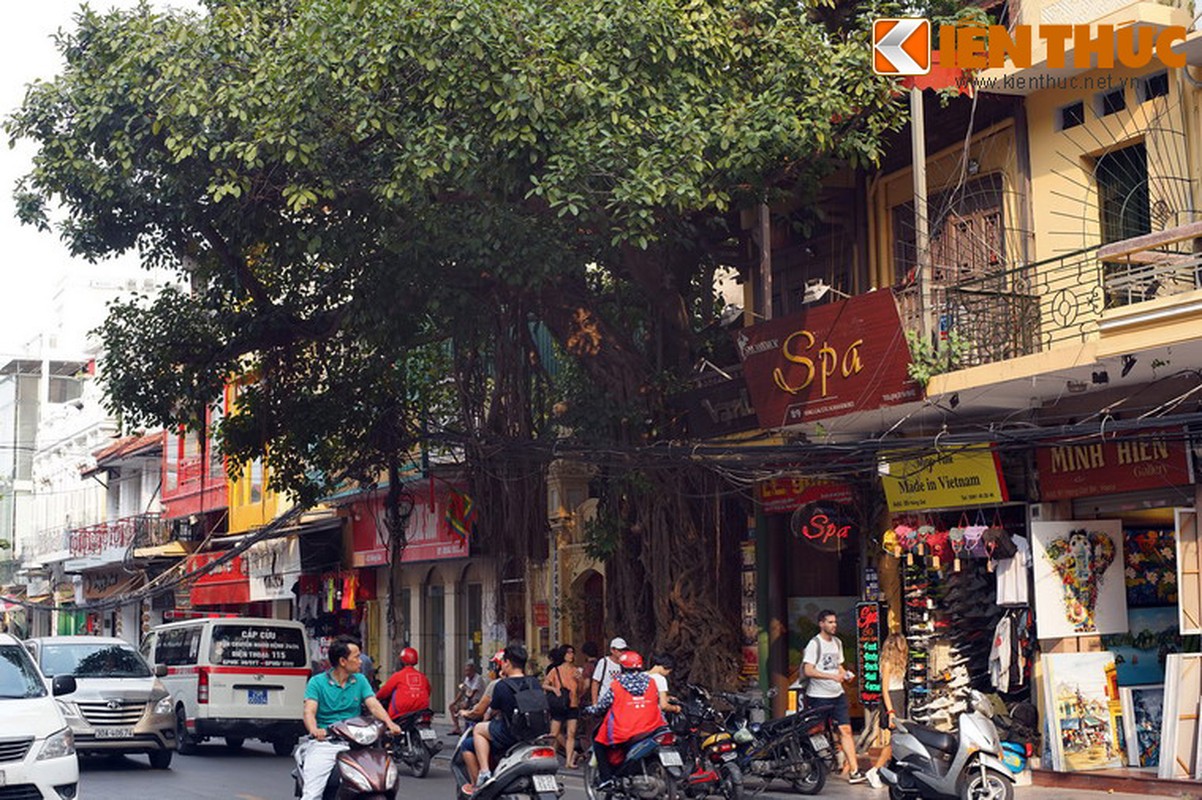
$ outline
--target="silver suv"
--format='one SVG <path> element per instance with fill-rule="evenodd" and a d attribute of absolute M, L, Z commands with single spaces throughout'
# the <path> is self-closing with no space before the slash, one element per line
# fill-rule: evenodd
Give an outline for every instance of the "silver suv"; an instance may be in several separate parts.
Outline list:
<path fill-rule="evenodd" d="M 88 636 L 57 636 L 31 639 L 25 642 L 49 684 L 59 675 L 74 675 L 77 687 L 76 693 L 57 701 L 65 719 L 73 731 L 76 749 L 82 753 L 147 753 L 153 769 L 169 768 L 177 746 L 172 698 L 142 656 L 132 645 L 119 638 Z"/>

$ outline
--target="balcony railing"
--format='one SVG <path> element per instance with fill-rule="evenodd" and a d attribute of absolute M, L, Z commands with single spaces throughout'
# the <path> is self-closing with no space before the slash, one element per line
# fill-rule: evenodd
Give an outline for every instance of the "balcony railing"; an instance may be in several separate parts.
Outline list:
<path fill-rule="evenodd" d="M 108 550 L 127 548 L 136 542 L 139 546 L 151 546 L 163 544 L 168 541 L 170 529 L 158 513 L 125 517 L 109 522 L 68 531 L 69 551 L 73 558 L 96 556 Z"/>
<path fill-rule="evenodd" d="M 931 324 L 943 334 L 954 330 L 969 345 L 960 367 L 992 363 L 1051 349 L 1058 345 L 1085 341 L 1096 336 L 1104 311 L 1202 288 L 1202 252 L 1195 252 L 1193 241 L 1202 238 L 1202 223 L 1195 223 L 1101 247 L 1083 249 L 1050 259 L 959 281 L 939 281 L 940 269 L 935 267 L 935 280 L 931 288 Z M 910 330 L 921 330 L 921 313 L 918 287 L 907 287 L 897 293 L 903 324 Z"/>

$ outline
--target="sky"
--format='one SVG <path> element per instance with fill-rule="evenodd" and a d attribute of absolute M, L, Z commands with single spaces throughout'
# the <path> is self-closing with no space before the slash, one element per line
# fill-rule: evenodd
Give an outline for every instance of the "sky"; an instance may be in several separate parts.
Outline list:
<path fill-rule="evenodd" d="M 6 139 L 0 146 L 0 240 L 3 244 L 3 275 L 0 294 L 0 354 L 15 355 L 23 343 L 39 333 L 39 320 L 45 318 L 49 306 L 51 290 L 65 273 L 85 274 L 91 265 L 71 257 L 56 235 L 22 225 L 15 218 L 12 192 L 15 182 L 29 170 L 34 149 L 28 142 L 10 150 Z M 6 117 L 21 104 L 27 84 L 38 78 L 49 79 L 57 73 L 61 62 L 51 37 L 58 29 L 71 29 L 73 16 L 81 6 L 79 0 L 39 0 L 34 3 L 11 4 L 0 30 L 0 114 Z M 138 0 L 94 0 L 90 5 L 97 10 L 134 7 Z M 196 7 L 190 0 L 153 1 L 152 6 Z M 125 262 L 136 270 L 136 257 Z"/>

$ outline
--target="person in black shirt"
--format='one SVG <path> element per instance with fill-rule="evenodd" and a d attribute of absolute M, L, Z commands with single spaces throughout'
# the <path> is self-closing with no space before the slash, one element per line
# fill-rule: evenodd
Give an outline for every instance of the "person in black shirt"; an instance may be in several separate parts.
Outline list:
<path fill-rule="evenodd" d="M 477 786 L 482 785 L 491 778 L 490 753 L 491 746 L 496 746 L 503 752 L 518 741 L 509 730 L 508 719 L 516 709 L 516 694 L 522 688 L 521 679 L 525 678 L 525 669 L 528 658 L 526 648 L 518 644 L 505 647 L 501 662 L 501 677 L 495 685 L 489 707 L 497 712 L 490 721 L 477 723 L 473 729 L 473 743 L 480 770 L 473 784 L 463 787 L 464 794 L 471 794 Z"/>

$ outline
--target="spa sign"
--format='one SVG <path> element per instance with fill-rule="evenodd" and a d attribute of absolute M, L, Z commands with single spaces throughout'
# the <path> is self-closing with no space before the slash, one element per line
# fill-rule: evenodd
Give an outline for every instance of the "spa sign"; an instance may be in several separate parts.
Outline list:
<path fill-rule="evenodd" d="M 736 331 L 734 337 L 759 424 L 766 429 L 780 428 L 840 415 L 921 400 L 921 387 L 907 374 L 910 356 L 892 291 L 879 290 Z"/>

